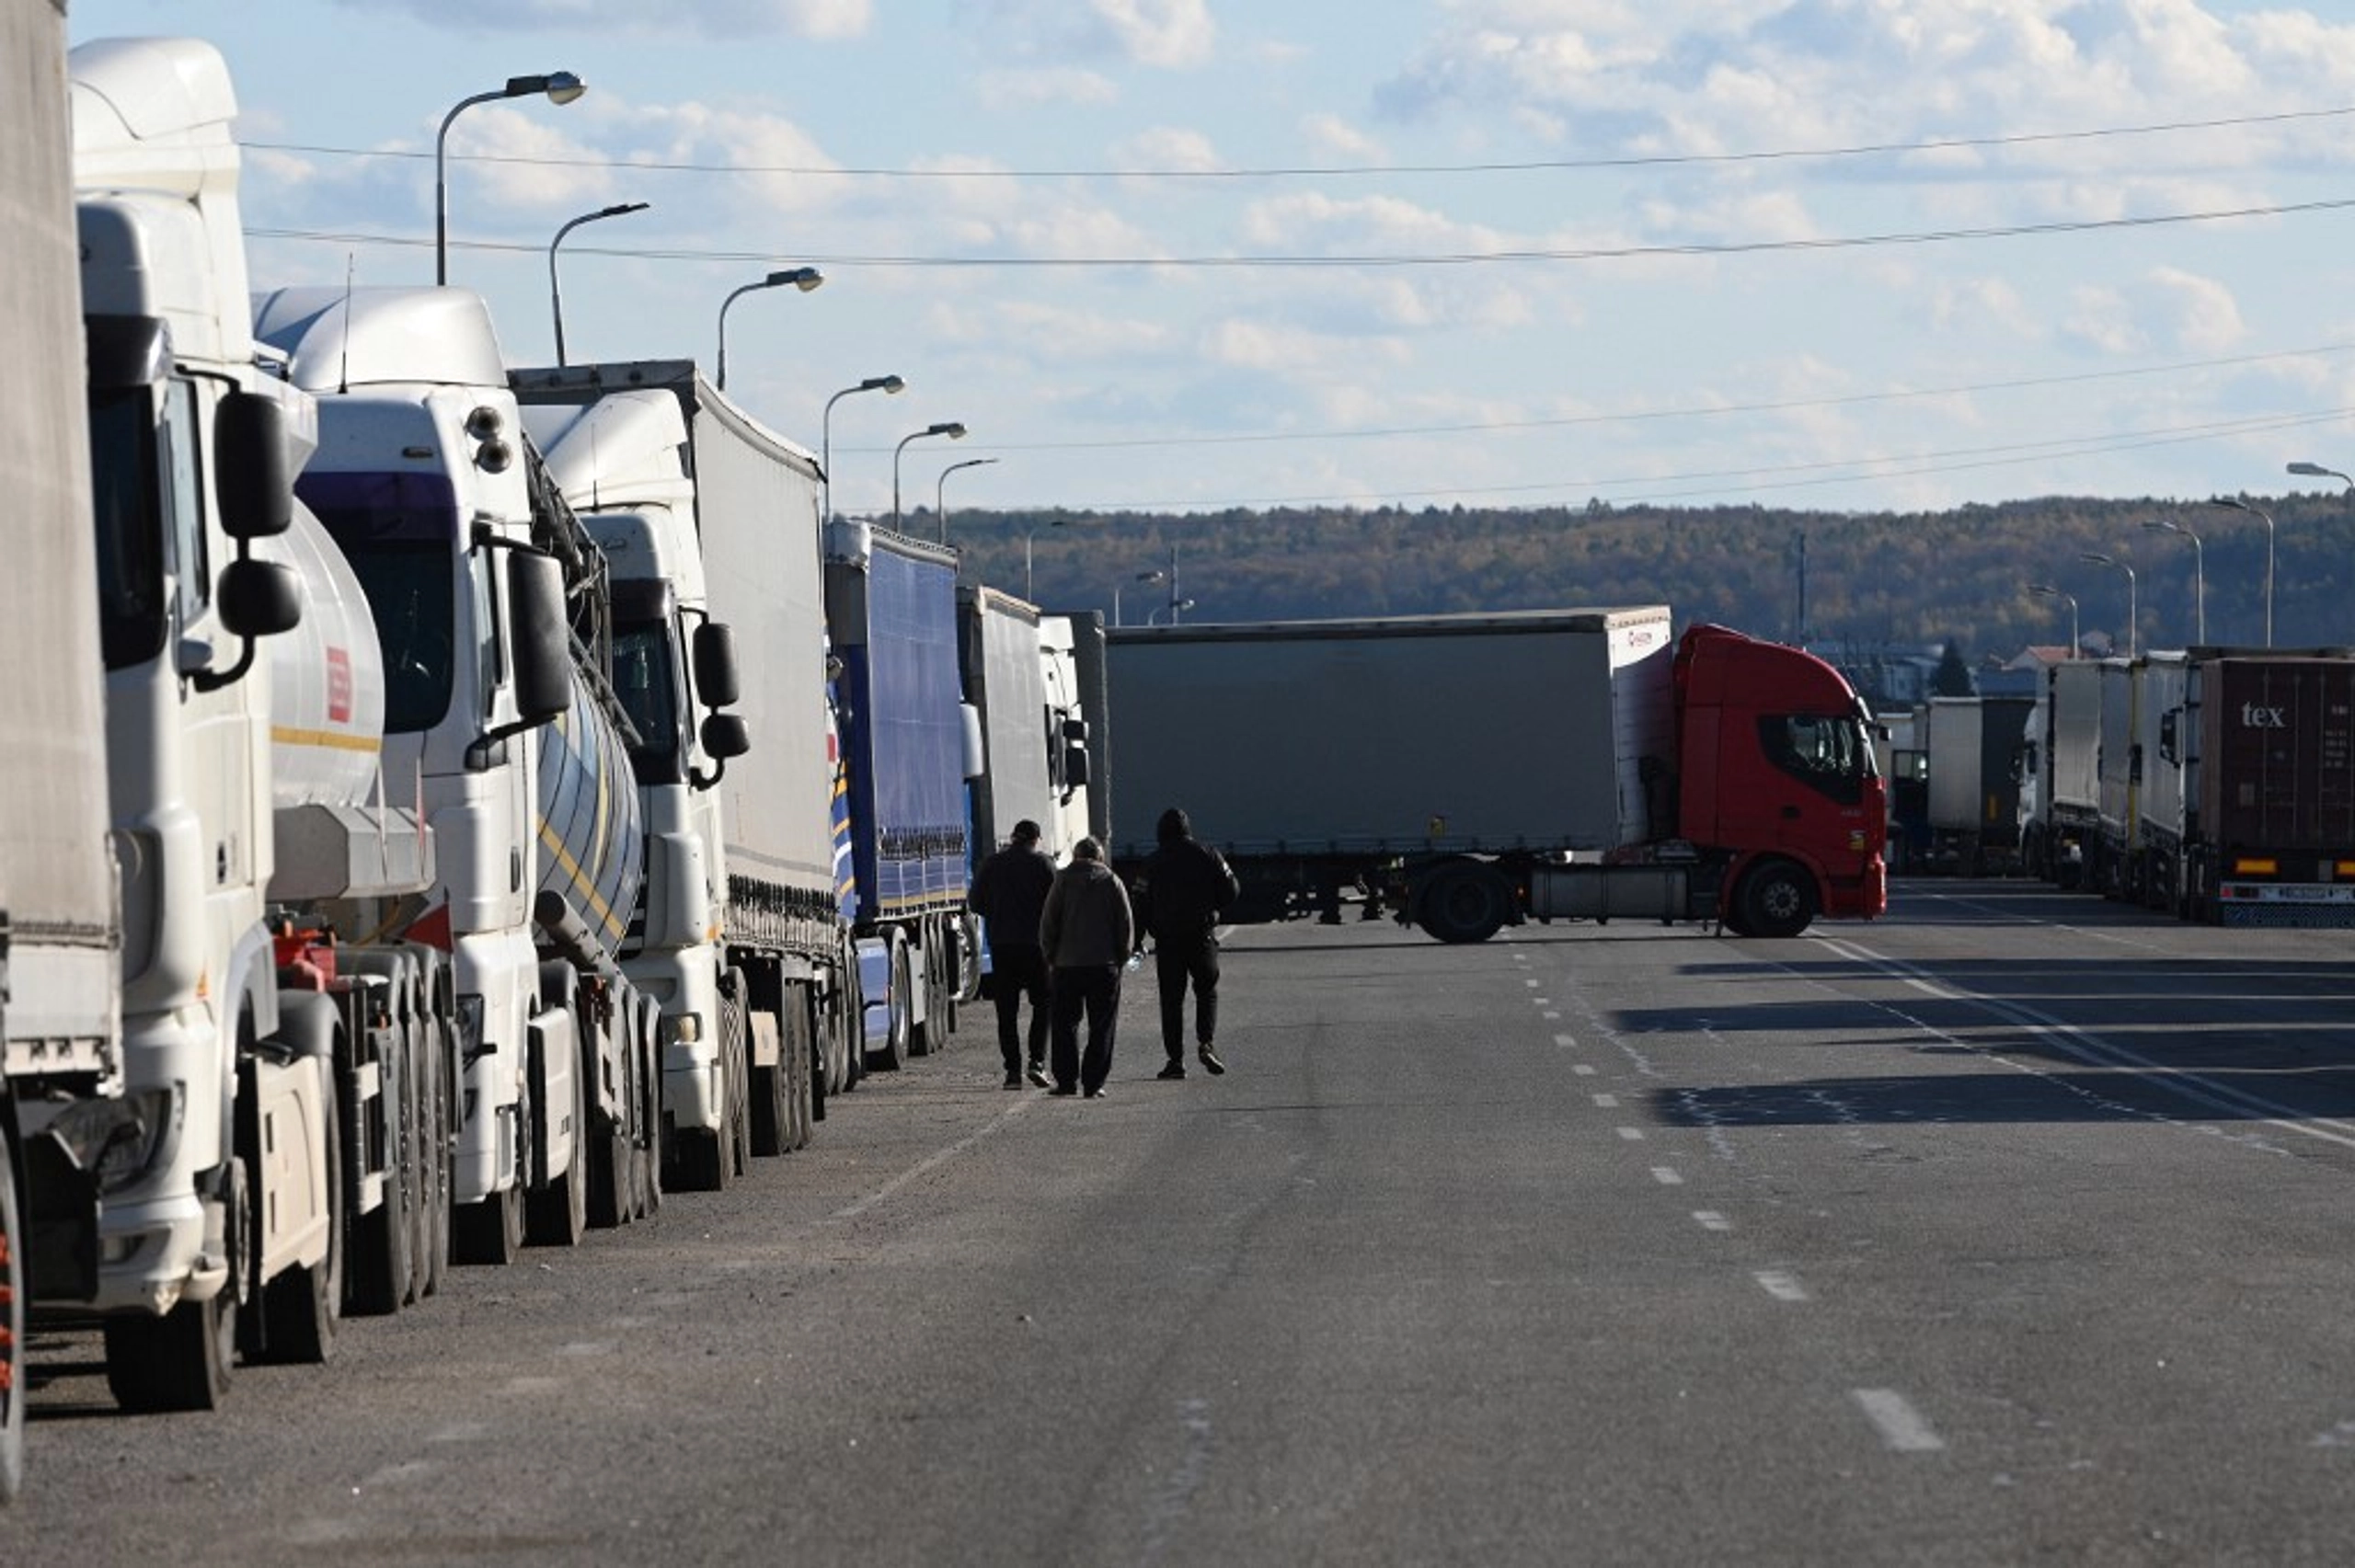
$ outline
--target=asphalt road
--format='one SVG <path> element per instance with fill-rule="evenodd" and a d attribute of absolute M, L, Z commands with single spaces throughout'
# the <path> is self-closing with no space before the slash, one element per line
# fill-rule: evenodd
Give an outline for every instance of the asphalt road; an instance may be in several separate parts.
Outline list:
<path fill-rule="evenodd" d="M 442 1297 L 396 1319 L 348 1323 L 328 1368 L 243 1368 L 221 1414 L 134 1419 L 114 1413 L 87 1340 L 52 1334 L 38 1345 L 28 1497 L 0 1520 L 0 1563 L 554 1562 L 972 1563 L 2338 1563 L 2355 1532 L 2355 981 L 2347 933 L 2209 931 L 2016 883 L 1902 883 L 1890 919 L 1775 944 L 1648 925 L 1529 927 L 1453 949 L 1384 923 L 1245 929 L 1226 949 L 1225 1076 L 1162 1084 L 1150 970 L 1131 979 L 1110 1094 L 1094 1103 L 1004 1092 L 985 1018 L 971 1012 L 956 1047 L 837 1100 L 815 1143 L 721 1195 L 672 1196 L 657 1219 L 501 1271 L 459 1270 Z"/>

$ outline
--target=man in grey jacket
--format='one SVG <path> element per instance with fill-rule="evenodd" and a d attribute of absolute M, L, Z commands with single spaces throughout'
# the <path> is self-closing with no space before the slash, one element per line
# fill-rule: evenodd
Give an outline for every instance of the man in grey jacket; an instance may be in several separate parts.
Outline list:
<path fill-rule="evenodd" d="M 1057 874 L 1046 898 L 1040 919 L 1040 944 L 1054 972 L 1051 989 L 1053 1095 L 1102 1097 L 1111 1064 L 1122 970 L 1133 943 L 1132 915 L 1124 886 L 1103 862 L 1101 845 L 1090 836 L 1074 845 L 1072 863 Z M 1088 1025 L 1084 1057 L 1076 1032 L 1084 1010 Z"/>

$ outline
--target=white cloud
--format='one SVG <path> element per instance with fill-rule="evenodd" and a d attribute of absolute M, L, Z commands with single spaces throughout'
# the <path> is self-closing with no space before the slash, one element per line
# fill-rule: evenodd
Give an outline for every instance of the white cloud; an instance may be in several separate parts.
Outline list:
<path fill-rule="evenodd" d="M 2071 292 L 2068 314 L 2061 326 L 2063 337 L 2096 353 L 2114 357 L 2145 353 L 2151 345 L 2148 336 L 2135 320 L 2132 308 L 2124 294 L 2114 289 L 2084 285 Z"/>
<path fill-rule="evenodd" d="M 983 27 L 992 51 L 1035 58 L 1116 59 L 1133 64 L 1164 69 L 1186 69 L 1208 64 L 1216 52 L 1217 27 L 1205 0 L 984 0 L 975 8 L 986 17 Z"/>
<path fill-rule="evenodd" d="M 646 35 L 684 33 L 711 40 L 748 39 L 784 34 L 816 40 L 847 39 L 864 35 L 871 23 L 871 0 L 667 0 L 654 6 L 638 0 L 506 0 L 487 6 L 473 0 L 341 0 L 349 6 L 378 12 L 389 6 L 407 10 L 427 23 L 460 30 L 566 31 L 583 29 Z"/>
<path fill-rule="evenodd" d="M 1385 162 L 1388 155 L 1382 143 L 1332 113 L 1314 113 L 1304 116 L 1301 123 L 1304 139 L 1315 155 L 1329 160 L 1368 164 Z"/>
<path fill-rule="evenodd" d="M 1149 128 L 1118 144 L 1113 150 L 1114 160 L 1120 166 L 1155 171 L 1207 172 L 1226 166 L 1208 135 L 1195 130 L 1169 127 Z"/>
<path fill-rule="evenodd" d="M 1047 106 L 1095 106 L 1115 103 L 1120 96 L 1115 83 L 1100 73 L 1075 67 L 982 72 L 971 84 L 978 100 L 986 108 L 995 109 L 1028 109 Z"/>
<path fill-rule="evenodd" d="M 2222 355 L 2244 347 L 2247 338 L 2246 324 L 2231 289 L 2220 281 L 2170 267 L 2155 269 L 2144 282 L 2155 311 L 2166 317 L 2168 336 L 2178 348 L 2193 353 Z"/>

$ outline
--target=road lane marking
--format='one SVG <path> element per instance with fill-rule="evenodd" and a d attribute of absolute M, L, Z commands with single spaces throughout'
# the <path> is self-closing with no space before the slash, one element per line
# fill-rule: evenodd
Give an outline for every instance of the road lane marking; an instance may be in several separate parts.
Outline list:
<path fill-rule="evenodd" d="M 1554 1042 L 1557 1047 L 1567 1048 L 1575 1048 L 1577 1041 L 1572 1035 L 1558 1033 L 1554 1036 Z"/>
<path fill-rule="evenodd" d="M 1683 1184 L 1683 1179 L 1680 1173 L 1671 1167 L 1657 1166 L 1651 1169 L 1651 1173 L 1657 1183 L 1663 1185 L 1679 1185 Z"/>
<path fill-rule="evenodd" d="M 1693 1217 L 1705 1230 L 1716 1232 L 1728 1232 L 1733 1230 L 1732 1222 L 1718 1211 L 1701 1210 L 1694 1212 Z"/>
<path fill-rule="evenodd" d="M 888 1181 L 869 1195 L 836 1211 L 831 1218 L 837 1220 L 855 1219 L 889 1199 L 904 1186 L 975 1146 L 981 1140 L 1004 1127 L 1016 1116 L 1022 1114 L 1032 1102 L 1028 1097 L 1018 1100 L 984 1125 L 964 1138 L 938 1150 Z"/>
<path fill-rule="evenodd" d="M 1947 1445 L 1901 1395 L 1891 1390 L 1862 1389 L 1852 1391 L 1852 1397 L 1880 1435 L 1885 1446 L 1897 1452 L 1928 1452 L 1943 1450 Z"/>
<path fill-rule="evenodd" d="M 2310 1116 L 2295 1107 L 2233 1086 L 2199 1072 L 2171 1068 L 2148 1056 L 2018 1001 L 1970 992 L 1940 991 L 1934 994 L 1974 1005 L 1993 1017 L 2024 1029 L 2054 1050 L 2080 1063 L 2122 1069 L 2149 1083 L 2236 1118 L 2253 1116 L 2264 1126 L 2344 1148 L 2355 1149 L 2355 1121 Z M 1816 937 L 1822 947 L 1921 990 L 1922 971 L 1914 965 L 1872 950 L 1849 938 Z M 2021 1071 L 2052 1081 L 2058 1076 L 2039 1064 L 2018 1060 L 2002 1051 L 1941 1035 L 1943 1038 Z M 2175 1119 L 2154 1115 L 2154 1122 Z"/>
<path fill-rule="evenodd" d="M 1615 1094 L 1605 1093 L 1597 1093 L 1591 1096 L 1593 1104 L 1600 1108 L 1616 1108 L 1620 1102 Z"/>
<path fill-rule="evenodd" d="M 1646 1136 L 1643 1128 L 1628 1126 L 1621 1126 L 1615 1129 L 1618 1137 L 1626 1141 L 1643 1141 Z"/>
<path fill-rule="evenodd" d="M 1810 1299 L 1810 1294 L 1794 1274 L 1786 1270 L 1763 1270 L 1754 1273 L 1753 1277 L 1765 1292 L 1777 1300 L 1801 1304 Z"/>
<path fill-rule="evenodd" d="M 1526 978 L 1523 982 L 1525 987 L 1534 990 L 1541 983 L 1539 979 L 1534 978 Z"/>
<path fill-rule="evenodd" d="M 1590 1064 L 1580 1063 L 1573 1065 L 1572 1070 L 1574 1075 L 1584 1076 L 1591 1076 L 1595 1075 L 1597 1070 Z"/>

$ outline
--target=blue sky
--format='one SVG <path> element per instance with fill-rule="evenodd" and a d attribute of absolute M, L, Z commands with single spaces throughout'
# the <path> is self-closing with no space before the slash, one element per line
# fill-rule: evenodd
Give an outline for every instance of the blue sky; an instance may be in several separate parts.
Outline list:
<path fill-rule="evenodd" d="M 714 355 L 720 302 L 772 269 L 814 262 L 826 286 L 744 295 L 728 313 L 729 390 L 762 419 L 815 449 L 829 394 L 892 372 L 909 390 L 842 399 L 831 420 L 837 508 L 888 511 L 899 439 L 943 420 L 971 430 L 902 452 L 905 504 L 1175 509 L 1284 505 L 1749 504 L 1872 512 L 2061 494 L 2189 498 L 2284 490 L 2292 459 L 2355 471 L 2355 6 L 2165 0 L 953 0 L 926 6 L 869 0 L 74 0 L 74 38 L 189 33 L 222 48 L 241 94 L 255 284 L 431 281 L 434 133 L 451 105 L 519 74 L 573 70 L 591 89 L 569 108 L 532 98 L 468 109 L 449 132 L 453 280 L 486 293 L 513 363 L 553 358 L 546 245 L 568 218 L 636 200 L 651 210 L 574 229 L 561 251 L 565 338 L 571 360 Z"/>

